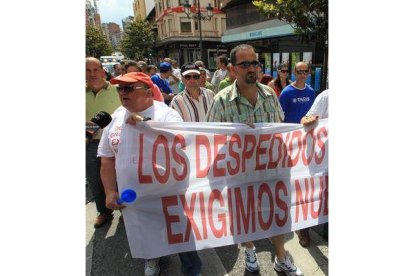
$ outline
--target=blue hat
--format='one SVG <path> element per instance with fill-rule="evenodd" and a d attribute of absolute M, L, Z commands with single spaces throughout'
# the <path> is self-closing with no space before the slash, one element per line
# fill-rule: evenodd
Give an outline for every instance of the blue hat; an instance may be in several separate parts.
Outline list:
<path fill-rule="evenodd" d="M 162 62 L 160 65 L 160 72 L 163 73 L 168 72 L 166 71 L 172 70 L 171 64 L 167 62 Z"/>

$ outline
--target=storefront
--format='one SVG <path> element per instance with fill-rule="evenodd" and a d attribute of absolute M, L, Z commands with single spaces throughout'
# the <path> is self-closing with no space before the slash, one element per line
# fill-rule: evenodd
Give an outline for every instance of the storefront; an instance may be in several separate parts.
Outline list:
<path fill-rule="evenodd" d="M 199 42 L 179 41 L 181 42 L 171 42 L 162 46 L 156 47 L 157 53 L 158 62 L 165 57 L 177 60 L 180 66 L 188 62 L 193 62 L 200 59 L 200 51 Z M 216 56 L 224 54 L 228 55 L 227 46 L 218 42 L 207 41 L 203 41 L 203 50 L 204 54 L 207 58 L 205 62 L 206 67 L 210 70 L 216 70 Z"/>
<path fill-rule="evenodd" d="M 259 61 L 264 65 L 264 73 L 277 78 L 277 65 L 281 63 L 288 64 L 290 72 L 290 78 L 294 81 L 293 68 L 298 61 L 303 61 L 311 65 L 312 70 L 311 75 L 306 82 L 319 91 L 320 87 L 323 59 L 323 51 L 319 50 L 314 43 L 308 43 L 302 42 L 298 36 L 294 35 L 293 30 L 289 25 L 271 27 L 267 27 L 265 23 L 259 23 L 252 27 L 254 30 L 241 32 L 240 30 L 231 32 L 229 34 L 222 37 L 222 41 L 227 47 L 229 52 L 236 46 L 244 43 L 253 46 L 257 52 Z"/>
<path fill-rule="evenodd" d="M 227 28 L 222 38 L 222 43 L 226 45 L 229 51 L 236 46 L 245 43 L 253 46 L 257 52 L 259 61 L 264 65 L 264 73 L 277 77 L 277 65 L 281 63 L 286 63 L 289 67 L 291 79 L 295 79 L 292 73 L 295 64 L 299 61 L 303 61 L 311 65 L 312 70 L 312 74 L 307 81 L 315 90 L 319 91 L 321 84 L 321 71 L 323 67 L 323 49 L 319 47 L 314 43 L 308 43 L 301 41 L 299 37 L 295 34 L 292 26 L 275 18 L 270 19 L 258 12 L 257 8 L 252 5 L 251 1 L 243 0 L 233 1 L 227 0 L 222 2 L 222 10 L 226 12 L 226 23 Z"/>

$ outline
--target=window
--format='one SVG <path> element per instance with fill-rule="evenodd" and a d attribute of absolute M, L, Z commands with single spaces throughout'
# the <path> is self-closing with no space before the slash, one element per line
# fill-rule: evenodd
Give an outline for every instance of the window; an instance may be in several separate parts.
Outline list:
<path fill-rule="evenodd" d="M 199 30 L 198 23 L 200 22 L 196 21 L 194 22 L 195 24 L 195 30 L 198 31 Z"/>
<path fill-rule="evenodd" d="M 179 5 L 181 5 L 181 6 L 185 4 L 187 2 L 184 0 L 179 0 Z"/>
<path fill-rule="evenodd" d="M 162 31 L 163 35 L 167 35 L 166 30 L 166 23 L 164 20 L 162 26 Z"/>
<path fill-rule="evenodd" d="M 192 31 L 191 27 L 191 23 L 190 19 L 184 18 L 180 18 L 180 28 L 182 33 L 191 33 Z"/>
<path fill-rule="evenodd" d="M 163 36 L 162 31 L 162 24 L 158 24 L 158 28 L 160 37 L 162 37 Z"/>
<path fill-rule="evenodd" d="M 172 35 L 171 34 L 174 30 L 173 21 L 172 19 L 168 19 L 168 30 L 170 34 L 168 35 Z"/>
<path fill-rule="evenodd" d="M 200 53 L 198 49 L 183 49 L 183 53 L 184 63 L 193 62 L 196 60 L 200 59 L 199 53 Z"/>
<path fill-rule="evenodd" d="M 170 0 L 166 0 L 166 4 L 167 8 L 170 8 L 171 6 Z"/>
<path fill-rule="evenodd" d="M 223 18 L 221 20 L 221 35 L 223 35 L 226 30 L 226 20 L 227 19 Z"/>

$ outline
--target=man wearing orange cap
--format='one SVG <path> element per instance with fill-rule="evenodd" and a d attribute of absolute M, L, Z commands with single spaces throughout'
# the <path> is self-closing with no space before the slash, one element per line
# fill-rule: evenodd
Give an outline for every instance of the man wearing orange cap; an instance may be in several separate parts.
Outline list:
<path fill-rule="evenodd" d="M 105 189 L 106 199 L 106 206 L 110 209 L 115 210 L 119 210 L 125 207 L 124 205 L 116 202 L 119 197 L 117 189 L 116 172 L 115 163 L 118 156 L 118 145 L 120 142 L 122 126 L 126 123 L 135 124 L 141 121 L 145 118 L 155 121 L 167 122 L 182 122 L 180 115 L 174 110 L 163 103 L 154 100 L 154 85 L 149 76 L 141 72 L 132 72 L 112 79 L 110 84 L 118 84 L 117 89 L 122 106 L 117 109 L 112 115 L 112 121 L 104 130 L 98 149 L 98 156 L 101 157 L 101 178 Z M 145 276 L 156 276 L 160 273 L 159 262 L 159 258 L 154 259 L 145 260 Z M 129 129 L 125 127 L 125 132 Z"/>

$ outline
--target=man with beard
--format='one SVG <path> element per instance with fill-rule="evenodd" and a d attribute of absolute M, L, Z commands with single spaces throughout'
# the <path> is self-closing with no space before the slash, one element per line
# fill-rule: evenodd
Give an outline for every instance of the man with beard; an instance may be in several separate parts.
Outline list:
<path fill-rule="evenodd" d="M 259 64 L 254 48 L 250 45 L 242 44 L 233 48 L 230 54 L 231 63 L 237 79 L 229 86 L 217 93 L 207 115 L 207 122 L 237 122 L 249 124 L 265 122 L 283 122 L 284 116 L 281 106 L 277 97 L 270 87 L 257 82 L 257 68 Z M 274 269 L 277 271 L 282 271 L 291 276 L 298 275 L 303 275 L 300 269 L 293 264 L 287 255 L 284 246 L 284 234 L 270 238 L 275 247 L 276 255 L 274 262 Z M 245 242 L 245 261 L 246 269 L 251 272 L 256 272 L 260 271 L 253 241 Z"/>

